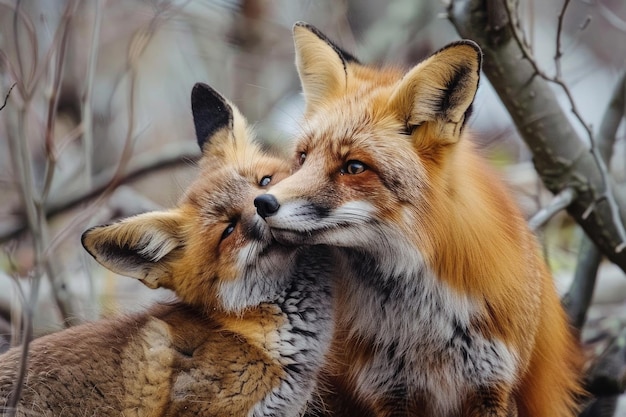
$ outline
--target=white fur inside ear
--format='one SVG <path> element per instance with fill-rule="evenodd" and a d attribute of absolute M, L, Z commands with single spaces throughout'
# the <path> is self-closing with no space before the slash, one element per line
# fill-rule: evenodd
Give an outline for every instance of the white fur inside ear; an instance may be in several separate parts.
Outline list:
<path fill-rule="evenodd" d="M 153 262 L 157 262 L 159 261 L 179 245 L 178 239 L 160 230 L 154 230 L 149 231 L 143 235 L 137 245 L 142 248 L 137 251 L 141 256 L 148 259 Z"/>

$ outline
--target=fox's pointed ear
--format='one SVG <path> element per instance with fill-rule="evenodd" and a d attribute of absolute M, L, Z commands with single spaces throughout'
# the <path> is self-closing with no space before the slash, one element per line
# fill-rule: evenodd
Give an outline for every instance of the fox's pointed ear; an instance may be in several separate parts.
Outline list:
<path fill-rule="evenodd" d="M 215 90 L 209 86 L 203 83 L 196 83 L 192 89 L 191 98 L 191 104 L 197 140 L 201 149 L 204 149 L 205 144 L 211 140 L 217 132 L 225 128 L 232 132 L 233 128 L 233 109 L 227 100 Z"/>
<path fill-rule="evenodd" d="M 479 47 L 474 41 L 464 40 L 447 45 L 408 72 L 395 89 L 390 100 L 390 106 L 406 124 L 409 130 L 426 122 L 440 122 L 441 130 L 438 135 L 443 141 L 454 142 L 458 140 L 466 119 L 471 112 L 471 108 L 479 83 L 482 57 L 482 53 Z"/>
<path fill-rule="evenodd" d="M 170 264 L 177 251 L 182 247 L 181 227 L 182 221 L 182 215 L 173 209 L 172 211 L 147 213 L 128 218 L 113 224 L 93 227 L 82 234 L 82 243 L 85 249 L 102 265 L 113 272 L 138 279 L 150 288 L 157 288 L 168 284 L 170 272 Z"/>
<path fill-rule="evenodd" d="M 344 51 L 332 42 L 318 30 L 314 27 L 304 22 L 297 22 L 293 28 L 293 34 L 296 56 L 296 65 L 301 82 L 306 103 L 306 112 L 311 113 L 332 96 L 341 94 L 345 91 L 347 84 L 347 64 L 351 62 L 359 63 L 352 55 Z"/>

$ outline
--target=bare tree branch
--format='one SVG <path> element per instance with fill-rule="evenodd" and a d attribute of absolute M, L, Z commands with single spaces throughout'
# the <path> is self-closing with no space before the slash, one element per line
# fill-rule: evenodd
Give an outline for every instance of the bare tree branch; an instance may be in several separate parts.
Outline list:
<path fill-rule="evenodd" d="M 591 303 L 595 285 L 597 273 L 602 257 L 601 252 L 588 236 L 583 235 L 581 242 L 575 276 L 570 288 L 563 301 L 570 318 L 571 323 L 580 330 L 586 321 L 587 311 Z M 609 163 L 616 137 L 617 130 L 625 114 L 626 72 L 624 72 L 618 80 L 611 99 L 604 114 L 599 128 L 597 150 L 605 163 Z"/>
<path fill-rule="evenodd" d="M 587 235 L 583 235 L 579 249 L 577 264 L 573 281 L 562 301 L 570 319 L 570 323 L 578 329 L 581 330 L 586 321 L 588 310 L 592 300 L 599 266 L 602 259 L 602 254 L 598 248 Z"/>
<path fill-rule="evenodd" d="M 96 64 L 99 46 L 100 33 L 102 20 L 102 0 L 95 0 L 94 22 L 87 68 L 87 73 L 81 101 L 81 109 L 83 146 L 85 167 L 85 180 L 87 188 L 91 187 L 93 148 L 93 120 L 92 97 L 93 88 Z"/>
<path fill-rule="evenodd" d="M 598 132 L 597 148 L 604 161 L 609 164 L 616 138 L 616 134 L 620 124 L 626 115 L 626 70 L 619 78 L 604 114 Z"/>
<path fill-rule="evenodd" d="M 482 0 L 454 0 L 449 6 L 449 17 L 461 36 L 476 40 L 482 47 L 485 56 L 483 70 L 496 90 L 534 156 L 535 167 L 547 188 L 556 194 L 566 188 L 574 187 L 579 197 L 567 208 L 569 212 L 608 258 L 626 271 L 626 251 L 622 251 L 624 242 L 624 227 L 620 218 L 626 218 L 626 194 L 617 192 L 617 188 L 608 174 L 601 158 L 579 136 L 564 113 L 546 80 L 519 36 L 510 24 L 501 30 L 491 30 L 487 20 L 488 15 Z M 509 4 L 491 2 L 509 10 Z M 594 208 L 584 217 L 590 207 Z"/>
<path fill-rule="evenodd" d="M 576 190 L 572 186 L 564 189 L 554 196 L 553 200 L 546 206 L 542 208 L 532 217 L 528 220 L 529 227 L 534 231 L 541 227 L 555 215 L 566 208 L 576 199 L 577 195 Z"/>
<path fill-rule="evenodd" d="M 113 167 L 93 178 L 91 190 L 73 190 L 65 194 L 60 194 L 51 198 L 46 205 L 46 216 L 49 218 L 86 202 L 102 194 L 114 183 L 115 186 L 127 183 L 159 170 L 179 165 L 189 165 L 198 159 L 200 155 L 197 144 L 193 141 L 172 144 L 165 146 L 158 152 L 135 155 L 128 163 L 127 167 L 120 173 L 116 173 L 117 167 Z M 11 240 L 26 230 L 25 218 L 17 223 L 0 225 L 0 243 Z"/>

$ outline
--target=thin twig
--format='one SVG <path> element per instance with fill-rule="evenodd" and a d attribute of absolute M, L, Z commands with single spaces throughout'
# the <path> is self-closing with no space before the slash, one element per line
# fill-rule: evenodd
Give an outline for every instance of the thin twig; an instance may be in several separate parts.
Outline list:
<path fill-rule="evenodd" d="M 8 101 L 9 95 L 10 97 L 11 92 L 16 85 L 16 83 L 13 83 L 5 96 L 4 102 L 2 106 L 0 106 L 0 111 L 4 109 L 6 106 Z"/>
<path fill-rule="evenodd" d="M 571 0 L 564 0 L 564 2 L 560 13 L 559 14 L 558 19 L 556 39 L 555 57 L 554 58 L 556 70 L 556 78 L 560 80 L 562 76 L 561 69 L 561 57 L 563 56 L 562 49 L 562 37 L 563 23 L 565 14 Z"/>
<path fill-rule="evenodd" d="M 54 142 L 54 128 L 59 100 L 61 83 L 64 71 L 67 46 L 69 38 L 70 25 L 72 20 L 72 16 L 75 10 L 68 4 L 62 20 L 60 24 L 63 28 L 55 65 L 53 69 L 53 79 L 48 102 L 47 117 L 45 132 L 46 165 L 44 179 L 44 184 L 39 201 L 36 203 L 39 205 L 44 205 L 49 193 L 54 175 L 57 159 Z M 74 7 L 78 2 L 74 2 Z"/>
<path fill-rule="evenodd" d="M 18 28 L 19 28 L 18 22 L 21 10 L 21 0 L 16 0 L 15 7 L 13 17 L 13 33 L 15 45 L 15 50 L 18 67 L 18 71 L 21 76 L 24 76 L 24 70 L 22 54 L 22 49 L 20 46 L 20 37 Z M 23 83 L 24 81 L 23 77 L 22 79 Z"/>
<path fill-rule="evenodd" d="M 535 231 L 542 226 L 555 215 L 559 212 L 567 208 L 577 197 L 577 192 L 573 187 L 569 187 L 562 190 L 560 193 L 556 194 L 548 205 L 540 209 L 533 217 L 529 219 L 528 224 L 531 230 Z"/>
<path fill-rule="evenodd" d="M 14 4 L 8 4 L 4 1 L 0 3 L 1 6 L 11 9 L 13 12 L 13 33 L 16 52 L 16 56 L 18 63 L 18 70 L 13 74 L 20 75 L 15 77 L 18 83 L 18 89 L 26 102 L 33 93 L 34 87 L 34 75 L 38 62 L 38 44 L 35 26 L 26 13 L 21 10 L 21 0 L 19 0 Z M 30 72 L 27 77 L 24 71 L 24 66 L 22 54 L 22 49 L 20 46 L 20 35 L 18 21 L 22 24 L 29 37 L 29 44 L 31 48 L 31 63 Z"/>
<path fill-rule="evenodd" d="M 95 6 L 94 25 L 92 33 L 90 51 L 84 88 L 81 106 L 83 133 L 83 151 L 85 167 L 85 175 L 86 189 L 91 187 L 93 149 L 93 120 L 92 95 L 98 51 L 101 25 L 102 19 L 102 0 L 95 0 Z"/>

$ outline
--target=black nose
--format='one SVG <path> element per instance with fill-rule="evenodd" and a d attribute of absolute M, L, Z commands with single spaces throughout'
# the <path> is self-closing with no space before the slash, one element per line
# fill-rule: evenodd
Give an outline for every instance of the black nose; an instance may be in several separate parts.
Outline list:
<path fill-rule="evenodd" d="M 271 194 L 264 194 L 257 196 L 254 200 L 254 204 L 257 209 L 257 213 L 263 218 L 269 217 L 275 214 L 280 209 L 280 205 L 276 198 Z"/>

